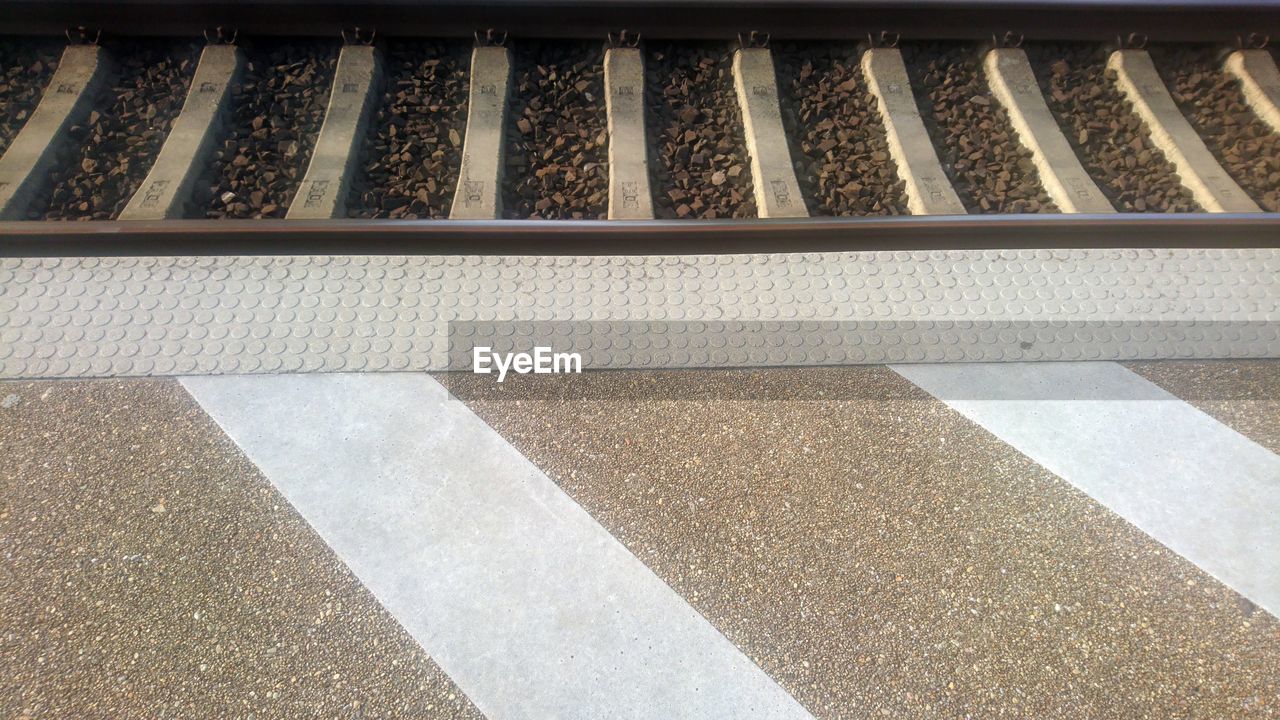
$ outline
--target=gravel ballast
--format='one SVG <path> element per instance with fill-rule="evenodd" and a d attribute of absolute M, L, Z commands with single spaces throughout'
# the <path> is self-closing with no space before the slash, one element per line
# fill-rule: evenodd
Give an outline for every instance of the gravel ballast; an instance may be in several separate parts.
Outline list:
<path fill-rule="evenodd" d="M 49 81 L 57 67 L 64 43 L 53 39 L 31 40 L 23 38 L 0 38 L 0 108 L 5 108 L 0 114 L 0 155 L 6 150 L 34 111 Z"/>
<path fill-rule="evenodd" d="M 249 49 L 243 77 L 233 90 L 231 120 L 216 149 L 206 181 L 202 183 L 197 201 L 208 218 L 283 218 L 305 172 L 325 114 L 331 82 L 338 55 L 337 43 L 298 42 Z"/>
<path fill-rule="evenodd" d="M 1106 69 L 1107 51 L 1099 45 L 1067 43 L 1035 43 L 1026 48 L 1046 102 L 1083 166 L 1115 208 L 1122 212 L 1193 212 L 1201 210 L 1190 191 L 1183 186 L 1174 168 L 1151 140 L 1149 130 L 1116 85 L 1114 72 Z"/>
<path fill-rule="evenodd" d="M 1230 176 L 1265 211 L 1280 212 L 1280 136 L 1254 114 L 1247 103 L 1239 82 L 1222 69 L 1223 59 L 1215 48 L 1199 46 L 1169 46 L 1152 49 L 1153 60 L 1183 113 Z"/>
<path fill-rule="evenodd" d="M 944 168 L 964 206 L 970 213 L 1021 213 L 1058 212 L 1057 208 L 1042 187 L 1029 150 L 1020 144 L 1005 110 L 991 94 L 981 68 L 981 48 L 968 44 L 942 43 L 911 43 L 901 48 L 922 117 Z"/>
<path fill-rule="evenodd" d="M 384 67 L 386 79 L 380 105 L 372 119 L 363 148 L 363 165 L 355 180 L 348 213 L 353 218 L 434 219 L 447 218 L 458 179 L 466 121 L 470 47 L 461 41 L 393 42 L 386 50 Z"/>
<path fill-rule="evenodd" d="M 607 219 L 608 198 L 608 138 L 603 75 L 603 48 L 600 43 L 578 42 L 528 42 L 513 47 L 513 76 L 506 137 L 503 216 L 512 219 Z"/>
<path fill-rule="evenodd" d="M 646 98 L 655 216 L 664 219 L 752 218 L 757 216 L 748 157 L 732 78 L 732 48 L 726 44 L 680 44 L 649 44 L 646 54 Z"/>
<path fill-rule="evenodd" d="M 886 215 L 907 214 L 904 183 L 897 177 L 874 96 L 869 93 L 860 65 L 861 51 L 854 45 L 817 45 L 786 43 L 773 46 L 784 123 L 790 143 L 794 167 L 811 214 L 827 216 Z"/>
<path fill-rule="evenodd" d="M 107 48 L 114 60 L 115 76 L 109 86 L 99 95 L 88 117 L 68 130 L 73 146 L 51 173 L 44 193 L 31 205 L 30 217 L 51 220 L 114 220 L 142 184 L 184 102 L 199 57 L 200 45 L 186 40 L 180 43 L 139 43 Z"/>

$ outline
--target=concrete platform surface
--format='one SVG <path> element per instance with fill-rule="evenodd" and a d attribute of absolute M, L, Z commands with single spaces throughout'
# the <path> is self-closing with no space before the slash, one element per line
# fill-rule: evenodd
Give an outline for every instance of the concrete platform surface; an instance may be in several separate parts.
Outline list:
<path fill-rule="evenodd" d="M 0 641 L 0 715 L 10 718 L 481 717 L 468 700 L 175 380 L 0 383 Z"/>
<path fill-rule="evenodd" d="M 553 377 L 398 373 L 0 382 L 0 715 L 30 717 L 711 717 L 1280 717 L 1280 621 L 1263 607 L 1139 528 L 1124 505 L 1080 482 L 1080 469 L 1062 466 L 1018 434 L 935 387 L 936 397 L 887 366 L 605 372 Z M 1086 400 L 1099 424 L 1118 412 L 1163 415 L 1108 432 L 1139 451 L 1175 437 L 1160 425 L 1192 418 L 1206 438 L 1235 438 L 1161 466 L 1171 493 L 1213 463 L 1224 486 L 1201 497 L 1227 517 L 1258 510 L 1260 500 L 1227 491 L 1248 455 L 1272 463 L 1280 427 L 1280 361 L 1030 364 L 1036 372 L 1116 372 L 1162 399 L 1143 402 L 1132 390 Z M 1027 399 L 1027 424 L 1080 441 L 1051 409 L 1075 391 L 1065 386 L 1047 400 Z M 1161 479 L 1134 471 L 1129 485 L 1159 493 Z M 1263 568 L 1269 557 L 1236 551 L 1231 562 Z M 1025 365 L 992 364 L 988 371 L 1016 375 Z"/>
<path fill-rule="evenodd" d="M 884 367 L 597 373 L 555 381 L 520 379 L 503 389 L 469 375 L 449 379 L 455 393 L 534 462 L 818 717 L 1276 717 L 1280 675 L 1280 622 L 984 429 Z"/>

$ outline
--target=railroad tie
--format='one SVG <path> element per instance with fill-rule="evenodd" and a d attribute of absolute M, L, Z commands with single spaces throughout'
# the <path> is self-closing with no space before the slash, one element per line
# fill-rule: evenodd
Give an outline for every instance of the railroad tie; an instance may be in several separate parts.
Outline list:
<path fill-rule="evenodd" d="M 1117 85 L 1149 128 L 1152 140 L 1178 172 L 1183 185 L 1189 189 L 1198 203 L 1208 212 L 1260 212 L 1261 208 L 1234 182 L 1213 156 L 1183 115 L 1160 77 L 1148 52 L 1141 50 L 1115 50 L 1108 59 L 1107 67 L 1117 73 Z"/>
<path fill-rule="evenodd" d="M 1045 190 L 1064 213 L 1112 213 L 1116 211 L 1084 169 L 1046 104 L 1025 51 L 1019 48 L 998 48 L 989 51 L 984 60 L 984 71 L 992 93 L 1008 112 L 1011 123 L 1020 140 L 1032 153 L 1032 158 Z"/>
<path fill-rule="evenodd" d="M 139 189 L 131 198 L 119 216 L 121 220 L 175 219 L 184 217 L 194 184 L 209 161 L 214 143 L 228 114 L 231 90 L 244 65 L 244 56 L 240 49 L 232 45 L 209 45 L 203 50 L 184 104 L 169 133 L 156 160 Z"/>
<path fill-rule="evenodd" d="M 357 166 L 361 142 L 373 106 L 380 75 L 380 56 L 374 47 L 367 45 L 345 45 L 341 50 L 323 123 L 305 175 L 285 219 L 328 219 L 344 216 L 353 173 Z"/>
<path fill-rule="evenodd" d="M 501 188 L 505 140 L 504 135 L 511 75 L 511 57 L 507 48 L 496 46 L 479 46 L 473 49 L 471 65 L 467 122 L 458 182 L 450 212 L 450 219 L 498 219 L 502 212 Z"/>
<path fill-rule="evenodd" d="M 649 179 L 644 101 L 644 63 L 642 51 L 637 48 L 618 47 L 605 50 L 604 72 L 608 134 L 609 190 L 608 219 L 654 219 L 654 214 Z"/>
<path fill-rule="evenodd" d="M 964 207 L 942 168 L 935 149 L 926 131 L 912 91 L 901 52 L 895 48 L 872 48 L 864 52 L 861 63 L 870 91 L 876 97 L 878 110 L 882 119 L 891 156 L 896 164 L 898 176 L 905 182 L 908 210 L 915 215 L 966 215 Z"/>
<path fill-rule="evenodd" d="M 759 218 L 807 217 L 808 213 L 795 174 L 781 117 L 776 77 L 771 51 L 767 48 L 741 48 L 734 52 L 733 73 L 736 93 L 742 114 L 746 146 L 750 159 L 754 192 Z"/>
<path fill-rule="evenodd" d="M 69 127 L 84 120 L 90 112 L 97 94 L 106 83 L 110 74 L 110 59 L 106 51 L 95 45 L 71 45 L 64 49 L 57 69 L 45 90 L 36 109 L 0 160 L 0 219 L 24 219 L 27 209 L 53 165 L 57 162 L 60 151 L 70 143 Z"/>
<path fill-rule="evenodd" d="M 1225 70 L 1239 80 L 1246 100 L 1254 112 L 1275 132 L 1280 132 L 1280 73 L 1272 56 L 1268 51 L 1259 49 L 1235 50 L 1225 61 Z"/>

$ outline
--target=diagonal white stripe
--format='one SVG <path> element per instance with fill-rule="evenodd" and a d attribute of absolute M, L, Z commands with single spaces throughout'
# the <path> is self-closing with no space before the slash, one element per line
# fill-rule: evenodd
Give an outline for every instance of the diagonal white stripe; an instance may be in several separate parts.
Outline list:
<path fill-rule="evenodd" d="M 892 366 L 894 370 L 1081 490 L 1274 615 L 1280 616 L 1280 458 L 1199 410 L 1115 362 L 1041 363 L 915 365 Z"/>
<path fill-rule="evenodd" d="M 811 718 L 804 709 L 522 455 L 429 376 L 413 374 L 234 376 L 185 378 L 181 382 L 480 709 L 491 718 Z"/>

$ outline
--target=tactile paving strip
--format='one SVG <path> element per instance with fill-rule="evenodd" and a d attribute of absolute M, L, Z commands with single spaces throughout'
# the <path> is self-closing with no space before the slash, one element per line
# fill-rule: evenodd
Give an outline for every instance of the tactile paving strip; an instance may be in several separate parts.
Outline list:
<path fill-rule="evenodd" d="M 0 377 L 117 376 L 283 372 L 432 370 L 448 368 L 450 339 L 494 345 L 528 352 L 535 338 L 549 338 L 555 351 L 582 353 L 585 367 L 761 366 L 859 363 L 1280 356 L 1280 250 L 1116 250 L 874 252 L 699 256 L 571 257 L 392 256 L 59 258 L 0 260 Z"/>

